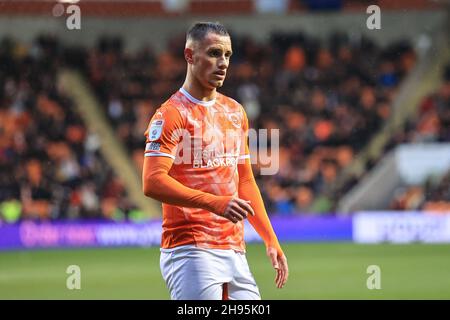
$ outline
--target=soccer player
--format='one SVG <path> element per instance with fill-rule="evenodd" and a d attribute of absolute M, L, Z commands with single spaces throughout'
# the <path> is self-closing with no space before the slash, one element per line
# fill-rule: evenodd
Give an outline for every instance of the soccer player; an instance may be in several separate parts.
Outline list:
<path fill-rule="evenodd" d="M 252 172 L 248 146 L 248 121 L 244 109 L 238 102 L 217 92 L 224 82 L 232 53 L 231 39 L 225 27 L 218 23 L 195 23 L 187 33 L 184 55 L 187 65 L 187 74 L 183 86 L 160 107 L 150 121 L 146 134 L 146 143 L 143 176 L 143 190 L 146 195 L 163 203 L 163 216 L 160 267 L 172 299 L 194 300 L 237 299 L 261 299 L 259 290 L 251 273 L 245 256 L 244 229 L 243 221 L 246 217 L 265 242 L 267 254 L 276 272 L 275 285 L 282 289 L 288 278 L 287 260 L 282 250 L 267 215 L 261 195 Z"/>

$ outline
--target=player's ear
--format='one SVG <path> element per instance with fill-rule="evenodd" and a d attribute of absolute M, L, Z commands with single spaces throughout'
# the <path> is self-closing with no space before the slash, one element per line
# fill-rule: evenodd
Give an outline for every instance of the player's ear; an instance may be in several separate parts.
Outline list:
<path fill-rule="evenodd" d="M 193 64 L 193 52 L 192 48 L 187 47 L 187 48 L 184 49 L 184 54 L 185 60 L 186 60 L 188 64 Z"/>

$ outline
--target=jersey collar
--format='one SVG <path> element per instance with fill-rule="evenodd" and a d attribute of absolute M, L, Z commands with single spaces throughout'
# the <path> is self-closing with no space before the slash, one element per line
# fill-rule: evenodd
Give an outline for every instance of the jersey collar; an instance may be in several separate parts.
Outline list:
<path fill-rule="evenodd" d="M 215 98 L 211 100 L 207 101 L 202 101 L 195 98 L 184 89 L 182 88 L 179 89 L 179 90 L 187 99 L 196 104 L 199 104 L 203 106 L 210 107 L 214 105 L 216 101 L 216 99 Z"/>

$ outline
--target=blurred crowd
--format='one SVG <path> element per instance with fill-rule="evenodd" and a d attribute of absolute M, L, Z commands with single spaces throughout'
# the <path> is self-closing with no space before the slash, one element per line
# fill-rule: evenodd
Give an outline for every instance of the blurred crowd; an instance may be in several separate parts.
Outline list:
<path fill-rule="evenodd" d="M 100 142 L 97 136 L 89 132 L 75 110 L 71 101 L 57 85 L 56 72 L 64 64 L 76 67 L 87 77 L 119 139 L 126 147 L 139 172 L 143 164 L 144 134 L 150 118 L 158 107 L 182 86 L 186 70 L 183 52 L 185 39 L 183 34 L 172 38 L 164 52 L 155 52 L 151 46 L 129 53 L 120 38 L 102 37 L 94 48 L 64 47 L 53 37 L 40 37 L 30 48 L 23 47 L 10 40 L 2 40 L 0 51 L 0 211 L 5 219 L 30 218 L 108 218 L 121 219 L 130 215 L 135 209 L 126 194 L 123 184 L 114 174 L 99 152 Z M 332 212 L 340 195 L 346 191 L 328 192 L 340 173 L 366 144 L 390 115 L 392 101 L 402 80 L 415 64 L 416 56 L 411 46 L 402 41 L 383 48 L 368 39 L 335 34 L 324 42 L 298 33 L 273 33 L 267 42 L 259 43 L 251 38 L 232 35 L 233 55 L 224 87 L 220 91 L 242 103 L 248 115 L 251 129 L 280 129 L 279 173 L 269 176 L 260 174 L 263 164 L 254 164 L 254 171 L 269 212 L 281 214 Z M 443 120 L 439 93 L 423 106 L 423 113 L 434 113 L 430 118 Z M 437 132 L 430 129 L 429 120 L 421 124 L 419 132 L 428 137 L 434 134 L 448 136 L 448 126 L 442 125 Z"/>
<path fill-rule="evenodd" d="M 320 41 L 302 34 L 274 33 L 266 43 L 257 43 L 251 38 L 232 35 L 233 55 L 224 86 L 220 91 L 238 100 L 245 108 L 249 118 L 251 128 L 280 129 L 279 173 L 273 176 L 260 175 L 260 164 L 253 166 L 269 212 L 284 214 L 333 211 L 340 193 L 326 192 L 342 170 L 352 161 L 355 154 L 362 149 L 390 115 L 392 101 L 400 82 L 415 64 L 416 54 L 407 42 L 398 42 L 383 48 L 365 38 L 350 38 L 341 34 L 335 34 L 326 41 Z M 143 135 L 149 120 L 156 108 L 182 85 L 186 69 L 183 53 L 184 45 L 184 34 L 171 39 L 165 52 L 155 52 L 149 46 L 135 53 L 126 53 L 121 38 L 107 37 L 100 39 L 96 48 L 86 51 L 85 71 L 119 137 L 127 147 L 139 171 L 142 167 L 144 139 Z"/>
<path fill-rule="evenodd" d="M 400 143 L 418 143 L 441 142 L 450 142 L 450 64 L 445 69 L 443 77 L 443 82 L 438 90 L 423 99 L 417 117 L 408 122 L 401 131 L 394 135 L 389 147 L 392 147 Z M 406 187 L 398 190 L 391 204 L 391 208 L 398 210 L 410 210 L 421 209 L 431 211 L 450 211 L 450 171 L 443 177 L 430 177 L 424 185 Z"/>
<path fill-rule="evenodd" d="M 62 62 L 64 51 L 56 40 L 50 37 L 39 37 L 30 48 L 22 46 L 9 39 L 3 39 L 0 44 L 0 220 L 12 222 L 22 219 L 96 219 L 100 218 L 115 219 L 122 219 L 134 208 L 128 199 L 123 184 L 114 174 L 99 152 L 100 142 L 97 136 L 88 131 L 76 111 L 72 102 L 57 85 L 56 73 Z"/>
<path fill-rule="evenodd" d="M 396 192 L 393 200 L 391 204 L 391 209 L 396 210 L 423 210 L 429 212 L 450 212 L 450 170 L 442 177 L 431 177 L 422 185 L 399 188 Z"/>

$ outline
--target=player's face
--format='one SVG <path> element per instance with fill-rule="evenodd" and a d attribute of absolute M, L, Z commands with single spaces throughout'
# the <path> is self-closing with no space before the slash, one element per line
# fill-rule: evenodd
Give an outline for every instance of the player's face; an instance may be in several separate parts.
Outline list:
<path fill-rule="evenodd" d="M 209 33 L 204 40 L 199 42 L 193 52 L 193 62 L 192 71 L 196 79 L 200 82 L 203 87 L 210 89 L 218 88 L 222 86 L 226 76 L 227 69 L 229 65 L 230 58 L 232 54 L 231 41 L 229 36 L 223 36 L 212 33 Z"/>

